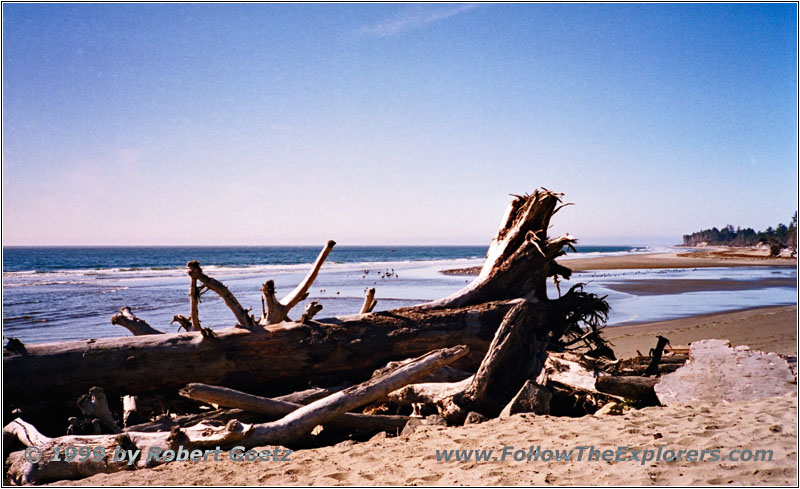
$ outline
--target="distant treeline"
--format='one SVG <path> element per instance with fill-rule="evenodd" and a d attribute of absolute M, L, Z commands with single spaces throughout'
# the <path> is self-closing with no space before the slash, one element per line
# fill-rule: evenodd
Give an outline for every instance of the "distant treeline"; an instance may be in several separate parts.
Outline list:
<path fill-rule="evenodd" d="M 797 248 L 797 212 L 795 212 L 788 226 L 784 224 L 778 224 L 776 228 L 769 227 L 764 231 L 757 232 L 751 228 L 734 228 L 731 224 L 719 229 L 715 227 L 683 236 L 683 244 L 687 246 L 696 246 L 702 243 L 710 245 L 739 246 L 753 246 L 761 244 L 774 245 Z"/>

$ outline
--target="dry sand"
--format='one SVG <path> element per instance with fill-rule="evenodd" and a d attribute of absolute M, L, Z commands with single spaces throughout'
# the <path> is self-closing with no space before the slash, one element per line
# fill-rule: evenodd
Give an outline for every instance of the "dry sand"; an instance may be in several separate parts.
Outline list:
<path fill-rule="evenodd" d="M 673 346 L 686 345 L 693 341 L 716 338 L 730 340 L 733 346 L 748 345 L 754 350 L 769 351 L 782 354 L 797 354 L 797 305 L 760 308 L 690 317 L 678 319 L 633 325 L 606 327 L 602 335 L 613 343 L 613 348 L 619 358 L 627 358 L 636 356 L 636 349 L 646 354 L 656 343 L 655 335 L 667 336 Z"/>
<path fill-rule="evenodd" d="M 629 411 L 621 416 L 570 418 L 519 414 L 507 419 L 494 419 L 482 424 L 459 427 L 423 427 L 408 436 L 375 439 L 362 443 L 345 442 L 335 446 L 294 452 L 289 462 L 234 462 L 227 459 L 218 462 L 174 463 L 148 470 L 93 476 L 78 483 L 90 485 L 466 485 L 721 485 L 797 485 L 797 395 L 726 404 L 697 403 Z M 495 456 L 507 446 L 528 450 L 532 445 L 547 449 L 567 450 L 582 446 L 605 450 L 625 446 L 633 450 L 664 448 L 678 450 L 719 450 L 721 458 L 733 450 L 773 450 L 772 460 L 759 462 L 722 461 L 628 462 L 578 461 L 545 463 L 540 461 L 470 462 L 436 462 L 435 450 L 494 450 Z"/>

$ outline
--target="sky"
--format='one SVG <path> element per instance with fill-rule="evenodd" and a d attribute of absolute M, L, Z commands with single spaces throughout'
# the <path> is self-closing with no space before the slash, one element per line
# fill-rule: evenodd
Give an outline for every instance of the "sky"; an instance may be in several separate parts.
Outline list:
<path fill-rule="evenodd" d="M 542 187 L 565 193 L 565 201 L 575 203 L 555 216 L 550 234 L 570 233 L 585 244 L 678 244 L 683 234 L 725 224 L 760 229 L 788 222 L 798 205 L 797 5 L 790 4 L 2 4 L 2 243 L 8 245 L 318 245 L 331 238 L 342 244 L 489 244 L 512 197 Z"/>

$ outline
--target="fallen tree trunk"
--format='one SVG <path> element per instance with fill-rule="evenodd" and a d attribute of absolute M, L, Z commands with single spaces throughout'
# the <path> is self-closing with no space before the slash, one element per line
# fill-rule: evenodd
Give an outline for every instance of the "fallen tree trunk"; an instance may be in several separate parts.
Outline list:
<path fill-rule="evenodd" d="M 511 304 L 503 301 L 471 307 L 431 311 L 420 311 L 412 308 L 331 319 L 327 322 L 289 323 L 251 331 L 240 328 L 218 330 L 214 338 L 206 338 L 198 332 L 165 334 L 57 343 L 26 345 L 27 355 L 4 355 L 4 393 L 6 405 L 49 399 L 75 399 L 95 386 L 102 387 L 108 396 L 134 395 L 164 389 L 176 390 L 191 382 L 228 386 L 254 392 L 287 391 L 330 376 L 338 376 L 345 380 L 357 381 L 367 377 L 376 369 L 391 361 L 420 355 L 437 348 L 465 344 L 471 349 L 461 366 L 475 366 L 480 362 L 497 327 Z"/>

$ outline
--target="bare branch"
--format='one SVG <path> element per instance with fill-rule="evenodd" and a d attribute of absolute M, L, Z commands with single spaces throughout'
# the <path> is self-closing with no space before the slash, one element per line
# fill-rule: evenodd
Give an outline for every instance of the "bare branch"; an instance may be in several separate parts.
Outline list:
<path fill-rule="evenodd" d="M 220 295 L 228 307 L 233 313 L 237 320 L 239 325 L 246 329 L 255 329 L 259 326 L 254 319 L 248 312 L 248 310 L 244 309 L 235 297 L 225 285 L 215 279 L 210 277 L 203 272 L 198 262 L 194 260 L 187 263 L 189 270 L 188 274 L 195 280 L 199 280 L 208 288 Z"/>
<path fill-rule="evenodd" d="M 145 321 L 135 316 L 132 312 L 129 306 L 125 306 L 120 309 L 120 312 L 111 317 L 111 324 L 122 326 L 129 330 L 134 336 L 157 334 L 164 334 L 164 333 L 153 328 Z"/>
<path fill-rule="evenodd" d="M 275 295 L 275 289 L 274 282 L 270 280 L 265 283 L 262 288 L 263 299 L 267 307 L 267 313 L 258 323 L 262 325 L 277 324 L 286 320 L 289 312 L 292 308 L 308 296 L 308 290 L 314 282 L 323 263 L 335 245 L 335 241 L 329 240 L 318 256 L 310 271 L 301 283 L 291 292 L 285 296 L 282 300 L 278 301 Z"/>

